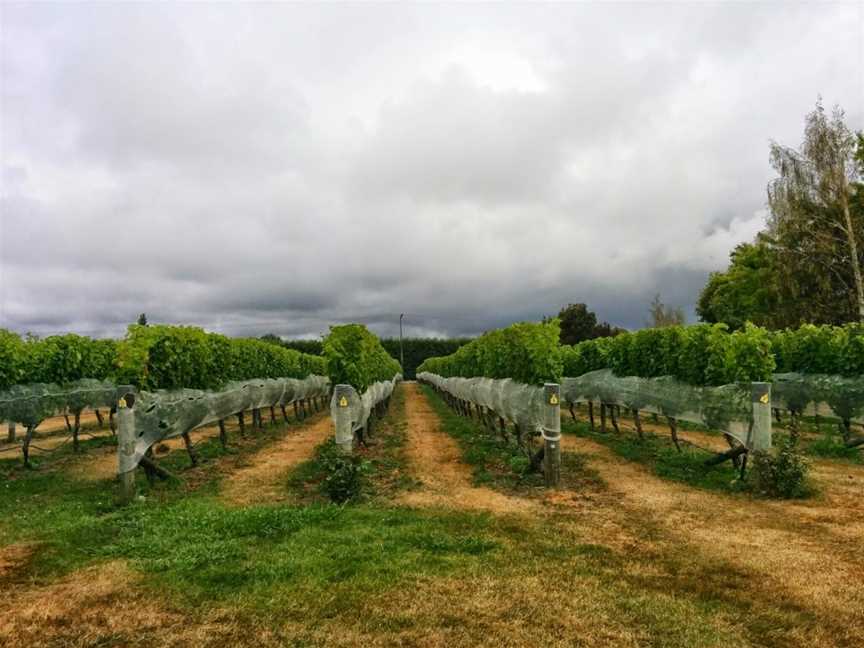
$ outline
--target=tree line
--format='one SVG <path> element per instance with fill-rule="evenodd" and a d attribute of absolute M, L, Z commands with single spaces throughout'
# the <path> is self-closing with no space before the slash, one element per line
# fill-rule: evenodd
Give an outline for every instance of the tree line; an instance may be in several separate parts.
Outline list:
<path fill-rule="evenodd" d="M 864 322 L 864 284 L 861 267 L 861 254 L 864 236 L 864 135 L 850 131 L 840 107 L 827 112 L 820 99 L 813 111 L 806 116 L 803 141 L 797 149 L 774 142 L 770 146 L 770 162 L 777 174 L 767 187 L 768 218 L 765 228 L 753 242 L 740 244 L 731 252 L 729 268 L 725 271 L 712 273 L 699 298 L 696 310 L 701 320 L 710 323 L 722 322 L 735 329 L 742 328 L 747 321 L 772 329 L 793 328 L 806 323 L 839 325 L 852 322 Z"/>

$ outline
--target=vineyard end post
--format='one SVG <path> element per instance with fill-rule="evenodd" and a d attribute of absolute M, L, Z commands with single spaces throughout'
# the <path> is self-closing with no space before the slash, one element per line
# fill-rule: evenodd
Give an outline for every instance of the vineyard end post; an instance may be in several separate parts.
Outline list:
<path fill-rule="evenodd" d="M 120 484 L 118 498 L 121 504 L 129 503 L 135 496 L 135 468 L 123 471 L 125 457 L 129 457 L 135 454 L 135 427 L 134 394 L 127 394 L 118 400 L 117 415 L 118 428 L 117 432 L 118 442 L 118 475 Z"/>
<path fill-rule="evenodd" d="M 764 451 L 769 450 L 772 446 L 771 384 L 766 382 L 754 382 L 751 386 L 753 422 L 751 437 L 748 445 L 750 450 Z"/>
<path fill-rule="evenodd" d="M 543 424 L 542 434 L 544 441 L 544 475 L 546 487 L 557 487 L 560 481 L 560 470 L 561 454 L 560 443 L 561 439 L 560 408 L 560 384 L 546 383 L 544 387 Z"/>
<path fill-rule="evenodd" d="M 337 445 L 344 454 L 351 454 L 353 447 L 353 435 L 350 404 L 351 400 L 354 396 L 354 389 L 349 385 L 341 384 L 335 386 L 331 407 L 331 415 L 333 419 L 335 427 L 335 440 Z"/>

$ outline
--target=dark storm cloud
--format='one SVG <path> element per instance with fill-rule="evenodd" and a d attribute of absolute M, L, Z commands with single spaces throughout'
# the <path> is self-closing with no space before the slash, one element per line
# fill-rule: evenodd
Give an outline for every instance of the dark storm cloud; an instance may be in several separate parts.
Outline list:
<path fill-rule="evenodd" d="M 520 319 L 537 319 L 570 302 L 585 301 L 605 320 L 627 327 L 641 326 L 654 293 L 690 312 L 709 271 L 723 267 L 733 246 L 754 236 L 763 224 L 769 138 L 796 145 L 817 93 L 846 107 L 851 126 L 862 126 L 861 22 L 855 7 L 843 5 L 685 5 L 461 6 L 5 5 L 2 11 L 2 189 L 0 221 L 0 326 L 43 333 L 70 330 L 116 335 L 143 310 L 152 321 L 187 322 L 234 334 L 320 335 L 334 322 L 363 321 L 383 334 L 396 334 L 402 312 L 408 334 L 471 334 Z"/>

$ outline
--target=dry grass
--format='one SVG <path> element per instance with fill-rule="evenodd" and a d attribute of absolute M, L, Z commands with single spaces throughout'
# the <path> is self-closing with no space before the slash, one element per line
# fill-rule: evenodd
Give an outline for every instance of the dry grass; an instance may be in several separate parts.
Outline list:
<path fill-rule="evenodd" d="M 187 612 L 171 607 L 144 586 L 142 576 L 120 561 L 114 561 L 78 571 L 53 583 L 17 587 L 4 591 L 6 604 L 0 617 L 0 644 L 6 648 L 80 648 L 96 646 L 149 647 L 246 646 L 273 646 L 282 645 L 269 630 L 251 625 L 237 615 L 226 611 L 215 610 L 205 612 L 192 622 Z"/>
<path fill-rule="evenodd" d="M 404 494 L 399 501 L 407 505 L 487 510 L 502 513 L 523 512 L 538 509 L 537 504 L 527 499 L 508 496 L 488 488 L 472 486 L 470 469 L 461 462 L 459 449 L 455 441 L 440 429 L 440 421 L 416 383 L 406 383 L 404 387 L 406 394 L 405 408 L 409 424 L 407 454 L 411 471 L 422 484 L 420 489 Z"/>
<path fill-rule="evenodd" d="M 239 506 L 286 501 L 289 497 L 286 481 L 293 467 L 311 457 L 316 447 L 333 434 L 333 426 L 329 415 L 321 415 L 308 424 L 296 430 L 290 430 L 286 437 L 244 458 L 243 466 L 236 467 L 223 481 L 220 495 L 224 501 L 234 506 Z"/>
<path fill-rule="evenodd" d="M 341 576 L 312 598 L 299 593 L 281 608 L 257 608 L 240 594 L 234 599 L 184 607 L 175 592 L 168 597 L 130 565 L 117 560 L 81 569 L 59 579 L 41 581 L 28 569 L 40 545 L 20 542 L 0 550 L 0 586 L 4 593 L 0 618 L 0 645 L 12 648 L 62 646 L 399 646 L 427 647 L 498 646 L 778 646 L 859 646 L 864 635 L 864 557 L 859 550 L 864 533 L 864 466 L 815 461 L 813 470 L 821 495 L 809 500 L 776 502 L 698 489 L 662 479 L 587 438 L 564 436 L 564 451 L 581 453 L 606 484 L 605 489 L 558 490 L 539 498 L 519 497 L 472 485 L 470 469 L 460 461 L 460 450 L 415 384 L 405 384 L 408 469 L 423 486 L 398 497 L 397 504 L 432 508 L 434 532 L 449 509 L 490 522 L 484 531 L 500 546 L 488 554 L 449 572 L 409 571 L 401 581 L 366 592 L 363 577 Z M 233 507 L 286 500 L 285 479 L 292 466 L 310 457 L 315 447 L 332 433 L 326 413 L 254 453 L 220 459 L 221 499 Z M 724 445 L 722 438 L 683 430 L 681 435 L 701 445 Z M 298 581 L 285 582 L 272 593 L 294 592 Z M 337 539 L 350 545 L 353 536 Z M 416 509 L 397 509 L 399 516 Z"/>
<path fill-rule="evenodd" d="M 864 557 L 850 539 L 863 537 L 864 501 L 853 496 L 848 486 L 837 487 L 838 480 L 820 478 L 826 495 L 819 500 L 770 502 L 717 494 L 671 483 L 654 476 L 643 468 L 620 459 L 603 446 L 585 439 L 564 437 L 564 449 L 593 453 L 595 459 L 592 463 L 600 472 L 611 489 L 620 495 L 620 506 L 637 518 L 649 521 L 682 550 L 707 553 L 752 576 L 746 584 L 755 596 L 769 596 L 778 603 L 809 610 L 836 623 L 835 630 L 820 643 L 811 637 L 811 645 L 852 645 L 864 626 Z M 598 538 L 599 542 L 607 542 L 607 538 Z"/>

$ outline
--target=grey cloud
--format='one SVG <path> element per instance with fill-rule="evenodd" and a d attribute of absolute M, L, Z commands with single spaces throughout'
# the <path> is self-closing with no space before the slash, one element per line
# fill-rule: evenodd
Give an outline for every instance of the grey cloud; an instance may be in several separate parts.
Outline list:
<path fill-rule="evenodd" d="M 319 336 L 333 322 L 363 321 L 382 334 L 396 334 L 401 312 L 409 334 L 465 334 L 554 313 L 564 304 L 582 300 L 613 324 L 638 328 L 655 291 L 690 312 L 709 271 L 723 266 L 733 245 L 752 237 L 763 221 L 769 138 L 795 144 L 817 94 L 845 105 L 852 127 L 864 124 L 860 91 L 860 23 L 854 7 L 839 5 L 490 6 L 93 5 L 6 5 L 2 30 L 2 184 L 0 208 L 0 326 L 45 333 L 68 330 L 117 336 L 143 310 L 155 321 L 187 322 L 238 335 Z"/>

